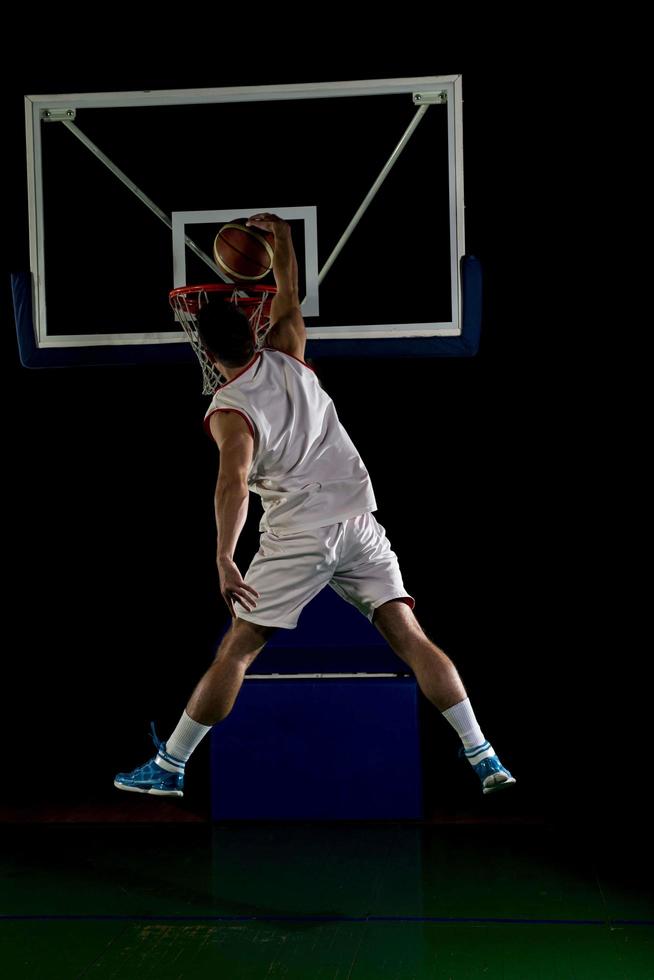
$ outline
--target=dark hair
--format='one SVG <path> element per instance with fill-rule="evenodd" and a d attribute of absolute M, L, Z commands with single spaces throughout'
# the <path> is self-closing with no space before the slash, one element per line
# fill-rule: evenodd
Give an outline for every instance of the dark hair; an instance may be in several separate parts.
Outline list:
<path fill-rule="evenodd" d="M 250 324 L 246 314 L 234 303 L 215 299 L 210 301 L 197 313 L 196 322 L 199 336 L 204 346 L 226 367 L 239 367 L 247 363 L 254 355 L 254 346 Z"/>

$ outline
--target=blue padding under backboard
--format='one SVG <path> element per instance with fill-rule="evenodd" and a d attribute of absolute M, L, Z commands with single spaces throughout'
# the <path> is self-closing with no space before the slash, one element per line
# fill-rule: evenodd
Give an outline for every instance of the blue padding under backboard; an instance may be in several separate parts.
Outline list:
<path fill-rule="evenodd" d="M 37 348 L 32 312 L 31 273 L 17 273 L 11 275 L 11 281 L 20 359 L 25 368 L 48 368 L 78 366 L 116 366 L 146 363 L 153 364 L 198 363 L 193 350 L 188 342 L 161 344 L 129 345 L 110 344 L 88 347 L 65 347 L 41 349 Z M 473 256 L 464 256 L 461 260 L 462 300 L 462 334 L 457 337 L 375 339 L 374 343 L 363 339 L 347 340 L 307 340 L 306 358 L 347 357 L 359 356 L 365 351 L 366 357 L 470 357 L 476 354 L 479 347 L 482 312 L 482 276 L 480 262 Z"/>
<path fill-rule="evenodd" d="M 461 260 L 462 300 L 462 331 L 459 337 L 433 337 L 429 338 L 413 337 L 393 339 L 379 338 L 373 342 L 359 339 L 338 341 L 326 340 L 307 340 L 306 357 L 344 357 L 361 355 L 364 344 L 366 356 L 387 357 L 468 357 L 476 355 L 479 348 L 482 313 L 482 276 L 480 261 L 475 256 L 464 256 Z M 429 283 L 422 283 L 416 288 L 427 288 Z"/>
<path fill-rule="evenodd" d="M 11 275 L 11 281 L 20 360 L 25 368 L 50 368 L 80 366 L 118 366 L 148 363 L 158 364 L 197 363 L 197 359 L 189 343 L 134 345 L 120 345 L 116 344 L 88 347 L 65 347 L 41 349 L 37 347 L 32 312 L 31 273 L 17 273 Z"/>

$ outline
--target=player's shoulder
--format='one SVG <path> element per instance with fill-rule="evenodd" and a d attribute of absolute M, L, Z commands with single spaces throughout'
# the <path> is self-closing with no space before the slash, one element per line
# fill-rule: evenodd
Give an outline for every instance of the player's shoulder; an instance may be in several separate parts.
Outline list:
<path fill-rule="evenodd" d="M 279 355 L 279 362 L 282 363 L 288 359 L 298 364 L 297 374 L 302 375 L 307 370 L 316 376 L 316 370 L 309 361 L 305 358 L 303 350 L 296 352 L 270 347 L 265 347 L 261 349 L 268 354 Z"/>
<path fill-rule="evenodd" d="M 254 434 L 251 421 L 245 413 L 235 408 L 216 408 L 208 418 L 208 424 L 211 435 L 220 448 L 226 440 L 240 437 L 253 438 Z"/>
<path fill-rule="evenodd" d="M 272 325 L 266 337 L 266 345 L 271 348 L 303 360 L 307 339 L 305 323 L 300 310 L 295 307 L 289 310 Z"/>

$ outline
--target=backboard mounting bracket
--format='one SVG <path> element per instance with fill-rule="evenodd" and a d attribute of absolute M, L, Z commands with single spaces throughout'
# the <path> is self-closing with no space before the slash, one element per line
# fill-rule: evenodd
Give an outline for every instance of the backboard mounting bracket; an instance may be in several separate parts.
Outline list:
<path fill-rule="evenodd" d="M 418 92 L 413 94 L 413 103 L 418 105 L 437 104 L 447 104 L 447 91 L 435 91 L 433 92 Z"/>
<path fill-rule="evenodd" d="M 43 122 L 71 121 L 76 118 L 76 110 L 73 108 L 45 108 L 41 110 L 40 117 Z"/>

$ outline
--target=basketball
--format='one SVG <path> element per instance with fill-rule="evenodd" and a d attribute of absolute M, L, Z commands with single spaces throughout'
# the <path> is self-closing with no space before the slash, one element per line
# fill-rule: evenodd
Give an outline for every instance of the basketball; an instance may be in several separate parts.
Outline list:
<path fill-rule="evenodd" d="M 214 242 L 214 257 L 217 265 L 232 279 L 244 281 L 257 281 L 263 279 L 272 269 L 274 250 L 274 233 L 245 226 L 247 218 L 233 220 L 223 225 L 219 230 Z"/>

